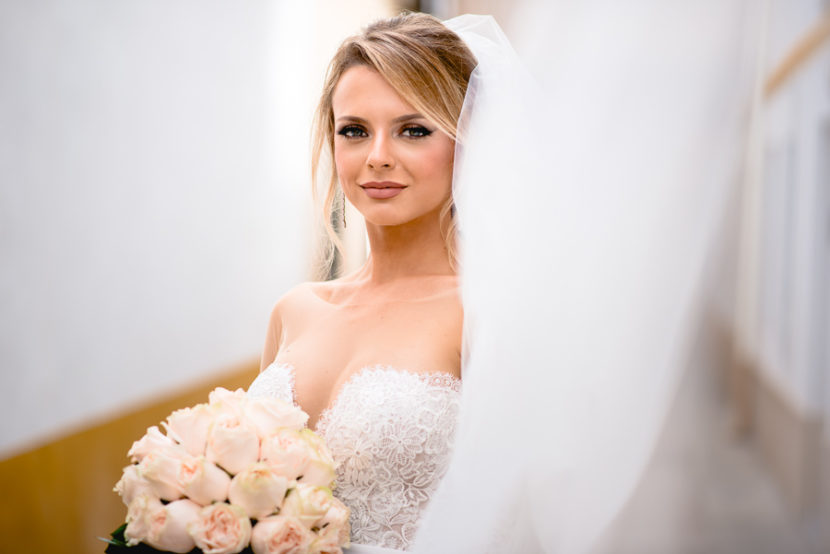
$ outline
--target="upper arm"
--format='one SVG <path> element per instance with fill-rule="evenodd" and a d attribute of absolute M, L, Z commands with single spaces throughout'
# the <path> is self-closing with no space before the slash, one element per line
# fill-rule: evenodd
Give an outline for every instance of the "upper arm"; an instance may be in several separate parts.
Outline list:
<path fill-rule="evenodd" d="M 277 302 L 272 310 L 266 334 L 266 337 L 261 359 L 260 371 L 262 371 L 270 365 L 275 359 L 278 352 L 281 341 L 282 331 L 282 317 L 280 311 L 280 302 Z"/>

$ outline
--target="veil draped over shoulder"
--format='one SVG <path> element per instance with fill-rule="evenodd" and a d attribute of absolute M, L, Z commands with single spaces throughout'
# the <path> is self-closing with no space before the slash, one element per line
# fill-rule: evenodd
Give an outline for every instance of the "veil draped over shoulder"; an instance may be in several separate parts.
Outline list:
<path fill-rule="evenodd" d="M 754 77 L 752 3 L 717 0 L 678 3 L 652 1 L 556 3 L 546 12 L 531 13 L 525 28 L 532 39 L 521 60 L 491 17 L 465 15 L 445 22 L 469 45 L 478 59 L 461 117 L 453 183 L 460 236 L 462 295 L 465 313 L 464 387 L 457 441 L 451 466 L 421 525 L 414 552 L 581 552 L 590 550 L 631 493 L 653 449 L 689 351 L 708 250 L 738 179 Z"/>

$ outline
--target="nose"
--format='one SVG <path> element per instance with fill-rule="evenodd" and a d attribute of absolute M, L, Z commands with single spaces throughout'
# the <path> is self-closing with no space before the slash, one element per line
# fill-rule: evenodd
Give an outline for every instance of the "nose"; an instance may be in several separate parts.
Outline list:
<path fill-rule="evenodd" d="M 381 133 L 377 133 L 372 141 L 371 146 L 367 159 L 367 165 L 372 169 L 382 169 L 380 168 L 390 169 L 395 166 L 395 160 L 389 142 L 389 138 Z"/>

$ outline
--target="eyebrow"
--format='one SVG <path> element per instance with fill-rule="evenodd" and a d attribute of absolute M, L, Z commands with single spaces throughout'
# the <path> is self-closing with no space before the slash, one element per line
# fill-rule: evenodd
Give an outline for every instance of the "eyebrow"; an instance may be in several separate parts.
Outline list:
<path fill-rule="evenodd" d="M 418 119 L 426 119 L 422 114 L 418 113 L 412 113 L 410 114 L 403 115 L 391 120 L 396 123 Z M 356 116 L 349 115 L 345 115 L 338 118 L 337 119 L 338 122 L 343 121 L 350 121 L 359 123 L 364 124 L 368 124 L 368 121 L 363 118 Z"/>

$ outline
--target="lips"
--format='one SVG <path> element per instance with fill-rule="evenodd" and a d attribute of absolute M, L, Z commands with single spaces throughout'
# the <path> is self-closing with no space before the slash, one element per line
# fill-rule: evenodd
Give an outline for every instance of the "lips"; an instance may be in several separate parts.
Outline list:
<path fill-rule="evenodd" d="M 399 183 L 388 181 L 382 182 L 367 182 L 359 185 L 366 193 L 370 198 L 377 199 L 387 199 L 396 196 L 407 187 Z"/>

